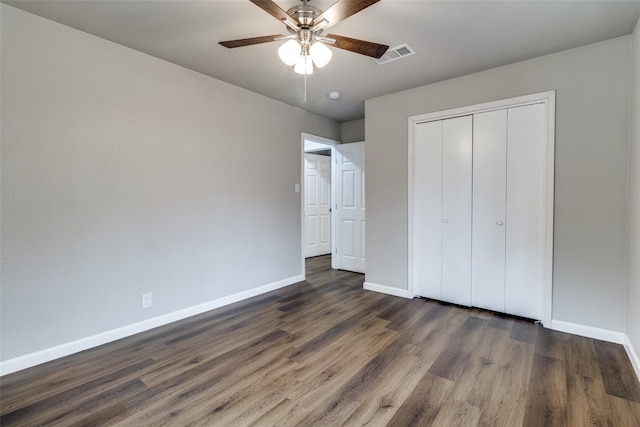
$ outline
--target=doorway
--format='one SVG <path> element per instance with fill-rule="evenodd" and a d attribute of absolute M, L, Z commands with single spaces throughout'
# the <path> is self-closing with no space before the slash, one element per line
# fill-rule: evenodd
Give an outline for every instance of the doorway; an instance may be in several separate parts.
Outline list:
<path fill-rule="evenodd" d="M 335 146 L 340 142 L 308 134 L 302 133 L 302 192 L 301 196 L 302 206 L 302 228 L 301 232 L 302 240 L 302 271 L 305 271 L 306 259 L 313 257 L 325 255 L 332 255 L 334 238 L 332 203 L 333 198 L 332 177 L 332 166 Z"/>
<path fill-rule="evenodd" d="M 331 149 L 315 151 L 304 151 L 304 187 L 305 191 L 304 204 L 304 257 L 307 258 L 330 254 L 331 248 Z"/>
<path fill-rule="evenodd" d="M 305 259 L 316 256 L 330 255 L 332 268 L 364 273 L 365 267 L 365 243 L 364 142 L 345 144 L 333 140 L 302 133 L 301 210 L 302 271 L 305 271 Z"/>

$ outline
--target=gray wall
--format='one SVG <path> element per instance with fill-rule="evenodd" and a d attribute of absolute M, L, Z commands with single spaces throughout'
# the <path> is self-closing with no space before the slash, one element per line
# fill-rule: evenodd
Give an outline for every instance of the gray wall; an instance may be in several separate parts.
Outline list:
<path fill-rule="evenodd" d="M 13 8 L 1 4 L 2 81 L 1 180 L 2 285 L 1 292 L 2 361 L 301 274 L 300 199 L 293 186 L 300 181 L 300 137 L 302 131 L 338 140 L 340 124 Z M 153 291 L 153 307 L 141 310 L 141 293 Z"/>
<path fill-rule="evenodd" d="M 365 119 L 358 119 L 360 120 L 355 120 L 341 123 L 341 142 L 344 143 L 360 142 L 365 140 Z"/>
<path fill-rule="evenodd" d="M 631 108 L 629 169 L 630 167 L 629 234 L 628 273 L 627 316 L 627 328 L 626 332 L 637 354 L 640 354 L 640 19 L 637 24 L 633 35 Z"/>
<path fill-rule="evenodd" d="M 469 75 L 366 101 L 367 169 L 367 281 L 376 284 L 407 289 L 407 117 L 415 115 L 550 90 L 556 90 L 556 168 L 553 319 L 621 332 L 625 330 L 626 281 L 627 166 L 629 119 L 629 81 L 631 36 L 611 40 Z"/>

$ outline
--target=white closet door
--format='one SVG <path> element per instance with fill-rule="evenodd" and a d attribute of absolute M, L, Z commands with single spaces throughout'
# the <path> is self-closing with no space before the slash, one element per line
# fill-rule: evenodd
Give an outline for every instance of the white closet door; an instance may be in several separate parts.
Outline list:
<path fill-rule="evenodd" d="M 472 306 L 501 312 L 505 312 L 505 231 L 508 225 L 505 214 L 506 194 L 507 110 L 499 110 L 474 115 L 473 144 L 473 223 L 472 246 Z"/>
<path fill-rule="evenodd" d="M 508 109 L 507 196 L 506 270 L 506 289 L 505 312 L 535 319 L 543 319 L 543 303 L 545 260 L 545 208 L 544 189 L 546 173 L 544 166 L 546 162 L 545 155 L 545 108 L 543 103 Z"/>
<path fill-rule="evenodd" d="M 471 237 L 472 215 L 472 115 L 443 120 L 442 190 L 442 300 L 468 306 L 471 305 Z"/>
<path fill-rule="evenodd" d="M 442 211 L 441 207 L 442 199 L 442 121 L 417 124 L 415 131 L 414 160 L 414 194 L 413 219 L 414 238 L 413 243 L 413 275 L 414 293 L 420 296 L 442 300 L 442 222 Z"/>

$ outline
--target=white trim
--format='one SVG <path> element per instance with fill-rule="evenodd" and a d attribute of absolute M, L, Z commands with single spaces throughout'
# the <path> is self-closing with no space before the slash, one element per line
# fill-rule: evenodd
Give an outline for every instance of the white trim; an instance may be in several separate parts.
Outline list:
<path fill-rule="evenodd" d="M 408 220 L 407 237 L 408 241 L 407 256 L 407 295 L 411 297 L 415 296 L 413 281 L 413 256 L 414 240 L 413 236 L 414 222 L 414 179 L 415 133 L 415 128 L 417 123 L 413 122 L 411 117 L 409 118 L 408 133 L 408 212 Z"/>
<path fill-rule="evenodd" d="M 555 106 L 555 90 L 543 92 L 500 100 L 467 106 L 413 116 L 409 117 L 409 125 L 417 124 L 431 121 L 447 119 L 462 116 L 474 114 L 507 108 L 511 108 L 540 103 L 553 103 Z"/>
<path fill-rule="evenodd" d="M 411 299 L 413 297 L 409 296 L 409 295 L 407 290 L 398 288 L 381 285 L 369 282 L 364 282 L 363 289 L 367 290 L 386 294 L 399 297 Z"/>
<path fill-rule="evenodd" d="M 303 144 L 302 147 L 304 152 L 304 143 L 305 139 L 308 140 L 318 143 L 329 145 L 333 146 L 341 144 L 341 142 L 336 140 L 330 139 L 303 132 L 302 135 L 302 140 Z"/>
<path fill-rule="evenodd" d="M 543 317 L 541 321 L 544 326 L 552 324 L 553 242 L 554 192 L 555 114 L 555 91 L 548 91 L 539 93 L 490 102 L 408 117 L 408 257 L 407 296 L 415 297 L 413 279 L 413 240 L 414 174 L 415 126 L 420 123 L 474 114 L 501 109 L 544 103 L 546 114 L 546 141 L 545 148 L 546 152 L 545 191 L 545 224 L 547 248 L 545 255 L 543 294 Z"/>
<path fill-rule="evenodd" d="M 305 140 L 327 145 L 331 152 L 331 196 L 332 204 L 335 199 L 334 188 L 334 181 L 335 183 L 333 158 L 335 160 L 335 146 L 341 144 L 340 141 L 330 139 L 302 132 L 301 137 L 300 175 L 300 206 L 301 210 L 300 214 L 301 222 L 300 227 L 301 245 L 300 250 L 301 262 L 302 280 L 306 279 L 305 264 L 305 217 L 304 219 L 305 209 L 304 203 L 305 187 L 304 164 L 305 146 Z M 335 221 L 335 210 L 331 209 L 331 244 L 332 268 L 335 268 L 334 264 L 335 260 L 335 242 L 336 242 L 334 225 Z"/>
<path fill-rule="evenodd" d="M 625 333 L 594 327 L 568 322 L 553 319 L 551 323 L 551 329 L 562 332 L 564 332 L 591 338 L 610 342 L 623 345 Z"/>
<path fill-rule="evenodd" d="M 629 339 L 628 335 L 624 334 L 624 340 L 623 344 L 626 352 L 637 376 L 640 382 L 640 358 L 633 347 L 633 346 Z"/>
<path fill-rule="evenodd" d="M 237 302 L 303 281 L 303 274 L 285 279 L 224 297 L 142 321 L 63 344 L 0 362 L 0 376 L 12 373 L 98 346 L 142 332 Z"/>

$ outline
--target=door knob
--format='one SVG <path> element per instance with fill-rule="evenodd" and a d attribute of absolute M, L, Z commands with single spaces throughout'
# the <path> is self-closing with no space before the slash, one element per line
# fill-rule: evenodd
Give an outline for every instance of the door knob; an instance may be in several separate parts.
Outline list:
<path fill-rule="evenodd" d="M 501 226 L 505 223 L 503 221 L 499 220 L 495 223 L 499 226 Z"/>
<path fill-rule="evenodd" d="M 445 218 L 445 219 L 442 220 L 442 222 L 446 224 L 447 223 L 449 223 L 449 220 Z"/>

